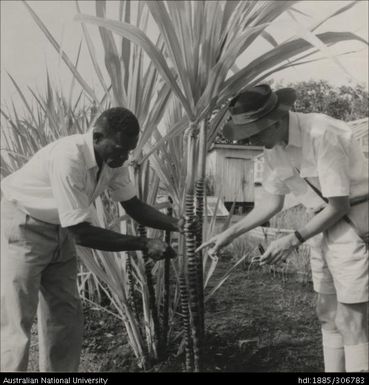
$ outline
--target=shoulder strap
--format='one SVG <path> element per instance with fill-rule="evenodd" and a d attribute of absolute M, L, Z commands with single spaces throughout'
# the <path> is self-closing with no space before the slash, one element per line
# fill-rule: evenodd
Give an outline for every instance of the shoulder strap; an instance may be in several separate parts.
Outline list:
<path fill-rule="evenodd" d="M 306 178 L 303 178 L 306 182 L 312 189 L 313 190 L 314 190 L 316 194 L 322 198 L 326 203 L 328 203 L 328 199 L 322 195 L 321 191 Z"/>
<path fill-rule="evenodd" d="M 306 178 L 303 178 L 306 182 L 316 194 L 322 198 L 326 203 L 328 203 L 328 199 L 322 195 L 321 191 L 315 186 Z M 341 218 L 344 220 L 354 228 L 357 233 L 358 233 L 358 230 L 355 225 L 347 215 L 345 215 Z M 296 168 L 296 169 L 300 175 L 300 170 Z"/>

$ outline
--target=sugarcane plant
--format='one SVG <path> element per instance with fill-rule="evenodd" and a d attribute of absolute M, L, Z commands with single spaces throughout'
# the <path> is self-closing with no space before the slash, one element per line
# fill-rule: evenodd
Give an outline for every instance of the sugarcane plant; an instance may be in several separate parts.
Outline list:
<path fill-rule="evenodd" d="M 208 271 L 203 271 L 207 265 L 208 255 L 195 254 L 195 249 L 201 243 L 203 231 L 195 231 L 193 225 L 196 216 L 201 223 L 204 203 L 204 178 L 206 153 L 217 132 L 227 118 L 227 107 L 229 100 L 245 87 L 259 83 L 278 71 L 310 61 L 328 57 L 343 69 L 340 61 L 329 49 L 331 45 L 347 40 L 366 41 L 351 32 L 315 32 L 329 19 L 344 12 L 354 6 L 355 2 L 338 8 L 331 14 L 305 27 L 296 22 L 296 1 L 154 1 L 138 2 L 120 1 L 117 20 L 107 19 L 106 14 L 106 1 L 96 1 L 96 16 L 83 15 L 77 1 L 77 18 L 81 23 L 88 49 L 103 91 L 113 105 L 122 105 L 131 109 L 137 116 L 142 128 L 139 143 L 132 158 L 141 198 L 148 199 L 144 192 L 151 174 L 158 184 L 158 190 L 164 189 L 173 201 L 173 208 L 176 216 L 185 215 L 185 236 L 179 235 L 177 262 L 171 262 L 176 282 L 171 314 L 173 319 L 179 302 L 184 329 L 187 371 L 203 371 L 204 319 L 204 288 L 216 264 L 212 262 Z M 138 253 L 128 258 L 126 253 L 115 253 L 112 258 L 96 251 L 83 251 L 85 264 L 97 276 L 126 328 L 132 348 L 141 365 L 146 368 L 159 357 L 158 348 L 166 321 L 160 325 L 161 316 L 155 314 L 162 301 L 158 285 L 164 275 L 156 275 L 156 291 L 149 287 L 150 275 L 164 270 L 146 267 L 145 257 Z M 78 82 L 93 102 L 98 103 L 95 91 L 89 87 L 42 22 L 26 2 L 32 16 L 70 69 Z M 97 53 L 87 28 L 87 23 L 97 25 L 102 39 L 106 67 L 111 85 L 104 79 L 96 57 Z M 266 40 L 271 46 L 239 70 L 235 61 L 261 40 Z M 283 13 L 290 16 L 290 36 L 279 43 L 273 36 L 273 27 Z M 144 323 L 142 331 L 130 297 L 141 293 Z M 108 226 L 103 205 L 98 201 L 97 210 L 99 225 Z M 166 113 L 173 118 L 162 131 L 158 127 Z M 120 224 L 122 232 L 129 227 L 125 219 Z M 119 50 L 116 44 L 116 36 L 121 37 Z M 156 193 L 149 199 L 154 202 Z M 125 214 L 120 210 L 121 220 Z M 144 51 L 149 58 L 144 60 Z"/>

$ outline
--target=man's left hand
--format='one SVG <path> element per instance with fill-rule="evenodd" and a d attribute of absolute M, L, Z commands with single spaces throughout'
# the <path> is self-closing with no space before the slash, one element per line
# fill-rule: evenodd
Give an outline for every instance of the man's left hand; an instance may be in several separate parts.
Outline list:
<path fill-rule="evenodd" d="M 272 241 L 264 253 L 260 258 L 260 265 L 269 264 L 277 264 L 281 262 L 284 262 L 293 250 L 298 244 L 297 240 L 294 234 L 290 234 L 279 239 Z"/>
<path fill-rule="evenodd" d="M 199 218 L 195 216 L 189 227 L 190 230 L 196 232 L 200 231 L 201 227 L 201 224 Z M 180 217 L 177 221 L 176 227 L 178 232 L 183 233 L 185 232 L 185 226 L 186 222 L 185 217 Z"/>

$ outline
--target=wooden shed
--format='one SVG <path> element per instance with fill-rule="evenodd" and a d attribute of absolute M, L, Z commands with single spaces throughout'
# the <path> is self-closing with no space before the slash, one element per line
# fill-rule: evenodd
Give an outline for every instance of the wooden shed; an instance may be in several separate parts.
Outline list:
<path fill-rule="evenodd" d="M 213 189 L 212 194 L 217 196 L 220 194 L 228 210 L 233 201 L 238 202 L 238 207 L 242 207 L 246 212 L 248 207 L 252 207 L 254 200 L 254 157 L 263 152 L 263 147 L 229 144 L 214 144 L 209 152 L 207 159 L 207 171 L 208 183 Z"/>

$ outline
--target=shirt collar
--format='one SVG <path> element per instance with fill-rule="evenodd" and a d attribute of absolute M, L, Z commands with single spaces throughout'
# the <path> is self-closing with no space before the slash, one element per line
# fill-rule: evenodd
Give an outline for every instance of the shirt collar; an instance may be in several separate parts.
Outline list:
<path fill-rule="evenodd" d="M 301 129 L 298 118 L 297 113 L 289 111 L 289 136 L 287 148 L 289 146 L 302 147 Z"/>
<path fill-rule="evenodd" d="M 84 134 L 82 134 L 84 138 L 84 148 L 83 153 L 85 158 L 86 164 L 88 169 L 99 166 L 97 164 L 94 148 L 93 141 L 93 129 L 92 127 Z"/>

